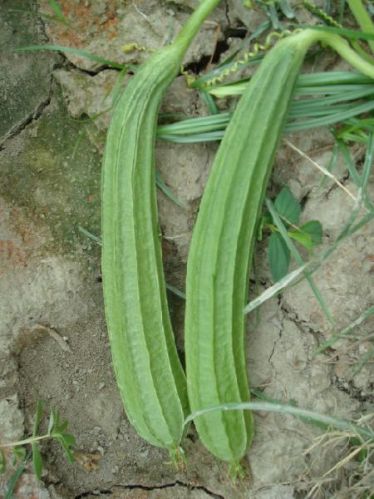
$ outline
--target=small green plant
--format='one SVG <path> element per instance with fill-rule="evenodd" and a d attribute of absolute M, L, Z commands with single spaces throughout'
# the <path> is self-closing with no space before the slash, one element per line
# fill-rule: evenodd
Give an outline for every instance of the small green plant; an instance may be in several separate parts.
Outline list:
<path fill-rule="evenodd" d="M 279 216 L 285 224 L 289 238 L 293 239 L 303 247 L 310 251 L 322 241 L 322 227 L 320 221 L 312 220 L 300 225 L 301 206 L 288 187 L 284 187 L 274 201 L 274 207 Z M 276 282 L 283 278 L 287 274 L 291 259 L 291 253 L 272 215 L 267 211 L 262 220 L 260 234 L 261 239 L 263 231 L 268 230 L 271 232 L 268 245 L 268 259 L 273 281 Z"/>
<path fill-rule="evenodd" d="M 58 0 L 48 0 L 48 2 L 49 6 L 53 13 L 53 15 L 50 15 L 44 14 L 43 17 L 49 20 L 61 23 L 67 26 L 67 27 L 71 27 L 67 19 L 64 15 L 63 11 L 60 5 L 57 1 Z"/>
<path fill-rule="evenodd" d="M 282 21 L 284 18 L 286 23 L 291 19 L 295 19 L 296 15 L 295 12 L 290 3 L 289 0 L 254 0 L 254 4 L 260 8 L 270 20 L 273 28 L 278 30 L 283 28 Z"/>
<path fill-rule="evenodd" d="M 21 440 L 7 443 L 0 442 L 0 473 L 4 473 L 7 468 L 9 458 L 10 456 L 12 466 L 17 467 L 15 472 L 8 483 L 8 495 L 10 489 L 14 489 L 16 483 L 29 461 L 32 461 L 34 472 L 39 481 L 41 478 L 43 467 L 43 462 L 40 449 L 40 441 L 51 439 L 59 443 L 62 448 L 69 463 L 74 462 L 73 447 L 75 443 L 75 437 L 67 431 L 68 426 L 68 422 L 61 419 L 59 412 L 53 408 L 49 414 L 47 430 L 44 434 L 39 432 L 44 413 L 44 406 L 42 402 L 38 400 L 34 420 L 33 430 L 31 436 Z"/>

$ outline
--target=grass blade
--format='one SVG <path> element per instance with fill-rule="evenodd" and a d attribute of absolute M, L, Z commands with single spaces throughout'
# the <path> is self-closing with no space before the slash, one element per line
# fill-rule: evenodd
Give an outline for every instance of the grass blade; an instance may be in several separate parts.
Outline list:
<path fill-rule="evenodd" d="M 42 401 L 38 400 L 37 403 L 34 419 L 33 431 L 32 436 L 36 438 L 38 431 L 40 423 L 43 417 L 44 405 Z"/>
<path fill-rule="evenodd" d="M 286 288 L 295 282 L 298 277 L 305 272 L 308 264 L 304 264 L 304 265 L 289 273 L 280 280 L 273 285 L 267 289 L 260 295 L 253 300 L 248 303 L 244 309 L 244 314 L 248 314 L 260 306 L 268 300 L 275 296 L 279 294 L 279 292 Z"/>
<path fill-rule="evenodd" d="M 186 299 L 186 297 L 185 293 L 180 290 L 176 287 L 170 284 L 166 283 L 166 288 L 172 293 L 176 296 L 184 300 Z"/>
<path fill-rule="evenodd" d="M 41 480 L 41 478 L 43 467 L 43 463 L 39 447 L 37 443 L 32 443 L 32 457 L 34 473 L 38 480 Z"/>
<path fill-rule="evenodd" d="M 318 348 L 315 353 L 315 355 L 322 353 L 327 349 L 332 347 L 337 341 L 343 338 L 348 336 L 355 328 L 359 326 L 370 317 L 374 314 L 374 306 L 367 308 L 363 313 L 344 329 L 337 333 L 332 335 L 329 339 L 323 342 Z"/>
<path fill-rule="evenodd" d="M 10 478 L 7 483 L 5 492 L 4 499 L 14 499 L 14 492 L 17 485 L 19 479 L 25 470 L 26 467 L 29 460 L 30 460 L 31 456 L 29 453 L 24 460 L 20 463 L 15 471 L 15 472 Z"/>
<path fill-rule="evenodd" d="M 320 425 L 328 429 L 336 429 L 345 432 L 353 433 L 360 437 L 366 441 L 374 441 L 374 430 L 368 428 L 364 428 L 349 421 L 337 418 L 327 415 L 320 414 L 310 410 L 304 409 L 289 405 L 279 403 L 263 402 L 245 402 L 243 403 L 229 403 L 203 409 L 196 411 L 187 417 L 184 424 L 186 425 L 195 419 L 203 415 L 213 412 L 219 411 L 246 410 L 277 413 L 291 415 L 310 423 Z"/>
<path fill-rule="evenodd" d="M 307 129 L 316 128 L 332 125 L 341 122 L 350 118 L 370 111 L 374 109 L 374 100 L 361 104 L 355 105 L 343 111 L 334 113 L 330 115 L 328 114 L 325 116 L 318 118 L 313 118 L 308 120 L 295 122 L 291 123 L 287 123 L 285 127 L 285 133 L 290 133 L 302 131 Z"/>
<path fill-rule="evenodd" d="M 158 188 L 173 202 L 177 205 L 182 208 L 186 208 L 186 207 L 185 203 L 178 198 L 167 185 L 162 178 L 159 172 L 157 170 L 156 175 L 156 183 Z"/>
<path fill-rule="evenodd" d="M 372 80 L 358 73 L 342 72 L 332 72 L 325 74 L 321 73 L 301 75 L 298 80 L 296 92 L 300 96 L 315 98 L 293 100 L 285 129 L 286 134 L 323 126 L 330 126 L 353 118 L 374 109 L 374 98 L 364 102 L 358 102 L 364 98 L 371 98 L 374 94 L 374 85 Z M 230 119 L 231 113 L 223 112 L 218 114 L 196 118 L 191 118 L 170 124 L 158 126 L 158 138 L 178 143 L 188 143 L 221 140 L 225 129 Z M 223 87 L 218 87 L 212 91 L 228 88 L 236 88 L 242 91 L 246 84 L 242 84 Z M 230 90 L 230 94 L 235 93 Z"/>

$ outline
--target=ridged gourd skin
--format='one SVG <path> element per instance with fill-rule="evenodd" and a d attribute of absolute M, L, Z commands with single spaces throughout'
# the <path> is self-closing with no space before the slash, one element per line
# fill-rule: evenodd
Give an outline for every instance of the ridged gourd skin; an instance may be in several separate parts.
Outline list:
<path fill-rule="evenodd" d="M 176 451 L 182 438 L 184 419 L 188 411 L 188 403 L 185 376 L 177 352 L 169 316 L 162 262 L 162 254 L 158 221 L 155 184 L 154 153 L 157 115 L 163 94 L 179 72 L 183 57 L 191 40 L 205 18 L 221 0 L 204 0 L 192 15 L 173 44 L 160 50 L 147 61 L 130 81 L 115 107 L 108 132 L 105 149 L 102 176 L 102 269 L 105 312 L 115 374 L 128 418 L 142 437 L 153 445 Z"/>
<path fill-rule="evenodd" d="M 238 103 L 215 158 L 202 199 L 193 233 L 187 266 L 185 341 L 187 383 L 190 406 L 192 412 L 226 403 L 248 401 L 250 397 L 246 364 L 244 307 L 247 299 L 250 262 L 252 257 L 257 225 L 261 212 L 266 188 L 296 80 L 307 49 L 316 36 L 308 30 L 278 42 L 265 57 Z M 214 411 L 198 417 L 194 421 L 202 442 L 215 456 L 236 466 L 244 456 L 253 436 L 253 417 L 250 411 Z"/>

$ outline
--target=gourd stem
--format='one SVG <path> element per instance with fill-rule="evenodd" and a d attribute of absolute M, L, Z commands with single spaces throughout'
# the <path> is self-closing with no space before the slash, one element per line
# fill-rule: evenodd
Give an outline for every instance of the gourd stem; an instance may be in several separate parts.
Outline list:
<path fill-rule="evenodd" d="M 185 52 L 189 46 L 193 38 L 197 33 L 201 25 L 205 19 L 215 7 L 219 4 L 221 0 L 203 0 L 201 3 L 192 14 L 183 27 L 177 36 L 173 45 L 176 46 L 178 45 L 181 51 Z"/>
<path fill-rule="evenodd" d="M 309 28 L 290 36 L 289 39 L 292 43 L 296 43 L 297 41 L 307 47 L 311 46 L 313 43 L 318 42 L 323 43 L 329 46 L 334 50 L 347 62 L 355 69 L 374 80 L 374 65 L 362 58 L 356 51 L 352 49 L 348 42 L 340 36 L 335 34 L 318 30 L 313 30 L 313 28 Z"/>
<path fill-rule="evenodd" d="M 320 41 L 327 44 L 333 49 L 346 61 L 354 68 L 361 72 L 369 77 L 374 79 L 374 65 L 370 63 L 365 60 L 355 51 L 349 46 L 348 42 L 341 37 L 330 33 L 322 33 L 320 36 Z"/>

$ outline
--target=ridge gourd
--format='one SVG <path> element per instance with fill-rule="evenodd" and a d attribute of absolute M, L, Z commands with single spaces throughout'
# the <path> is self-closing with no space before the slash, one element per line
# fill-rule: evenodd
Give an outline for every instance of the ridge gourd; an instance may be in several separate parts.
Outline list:
<path fill-rule="evenodd" d="M 307 49 L 318 36 L 316 32 L 307 30 L 279 41 L 268 53 L 248 85 L 229 123 L 213 164 L 203 196 L 193 232 L 187 268 L 185 335 L 186 366 L 188 393 L 192 412 L 225 404 L 250 400 L 246 365 L 244 336 L 245 326 L 244 307 L 247 299 L 249 266 L 252 256 L 257 224 L 261 212 L 264 195 L 296 80 Z M 198 416 L 194 421 L 202 442 L 215 456 L 230 463 L 234 474 L 240 470 L 239 464 L 253 438 L 253 417 L 250 411 L 217 411 Z"/>
<path fill-rule="evenodd" d="M 173 43 L 154 54 L 137 72 L 127 86 L 115 107 L 108 132 L 104 157 L 102 177 L 102 269 L 105 312 L 115 374 L 128 418 L 142 437 L 153 445 L 166 448 L 175 456 L 183 435 L 183 424 L 188 408 L 185 376 L 177 353 L 169 316 L 162 263 L 162 257 L 158 224 L 155 186 L 154 151 L 157 115 L 164 92 L 179 72 L 183 57 L 191 41 L 204 20 L 220 0 L 204 0 L 199 5 Z"/>

